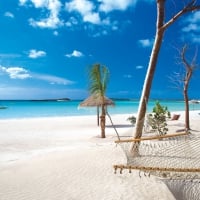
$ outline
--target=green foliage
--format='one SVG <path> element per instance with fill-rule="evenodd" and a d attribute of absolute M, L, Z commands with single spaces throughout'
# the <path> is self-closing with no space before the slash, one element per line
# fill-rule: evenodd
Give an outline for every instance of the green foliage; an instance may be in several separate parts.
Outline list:
<path fill-rule="evenodd" d="M 126 119 L 133 125 L 135 125 L 136 121 L 136 117 L 135 116 L 131 116 Z"/>
<path fill-rule="evenodd" d="M 94 64 L 91 68 L 89 72 L 89 82 L 90 80 L 89 89 L 91 94 L 93 95 L 104 96 L 106 92 L 107 86 L 109 79 L 109 71 L 107 67 L 99 64 Z"/>
<path fill-rule="evenodd" d="M 161 106 L 159 102 L 156 102 L 156 105 L 154 106 L 152 114 L 149 114 L 148 116 L 148 120 L 149 124 L 152 128 L 153 129 L 157 131 L 158 135 L 162 135 L 166 134 L 168 130 L 166 121 L 168 117 L 169 119 L 170 117 L 170 112 L 169 112 L 167 107 L 163 106 Z"/>

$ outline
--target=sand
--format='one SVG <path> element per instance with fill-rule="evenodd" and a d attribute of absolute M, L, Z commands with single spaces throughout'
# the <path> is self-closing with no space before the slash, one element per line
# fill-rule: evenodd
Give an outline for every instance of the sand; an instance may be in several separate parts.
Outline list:
<path fill-rule="evenodd" d="M 108 138 L 104 139 L 100 139 L 100 129 L 96 124 L 96 116 L 81 116 L 77 117 L 40 118 L 7 120 L 0 120 L 0 200 L 131 200 L 173 200 L 175 199 L 164 183 L 154 176 L 149 177 L 142 176 L 141 178 L 136 170 L 130 174 L 125 171 L 121 174 L 114 174 L 113 165 L 119 163 L 125 163 L 126 159 L 120 147 L 115 145 L 116 134 L 107 118 L 106 134 Z M 121 136 L 133 134 L 134 129 L 126 119 L 131 115 L 114 115 L 112 118 L 117 130 Z M 180 112 L 181 118 L 177 121 L 169 121 L 169 132 L 173 132 L 184 127 L 184 112 Z M 198 111 L 192 111 L 190 116 L 191 118 L 191 128 L 196 132 L 200 132 L 200 126 L 199 122 L 200 116 Z"/>

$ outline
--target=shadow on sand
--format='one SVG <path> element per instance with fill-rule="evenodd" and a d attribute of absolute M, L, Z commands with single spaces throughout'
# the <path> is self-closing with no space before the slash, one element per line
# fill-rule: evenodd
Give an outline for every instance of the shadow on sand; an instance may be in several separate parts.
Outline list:
<path fill-rule="evenodd" d="M 124 124 L 116 124 L 118 125 L 114 125 L 114 127 L 117 128 L 129 128 L 130 126 L 130 128 L 134 126 L 132 125 L 130 125 L 126 124 L 128 125 Z M 106 128 L 113 128 L 113 126 L 113 125 L 106 125 Z"/>

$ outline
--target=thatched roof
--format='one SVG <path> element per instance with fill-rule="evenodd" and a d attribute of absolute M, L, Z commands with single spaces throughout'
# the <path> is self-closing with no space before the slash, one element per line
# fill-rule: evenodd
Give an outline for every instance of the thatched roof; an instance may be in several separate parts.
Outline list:
<path fill-rule="evenodd" d="M 102 98 L 99 96 L 98 96 L 93 95 L 89 97 L 82 102 L 81 102 L 79 106 L 82 107 L 92 107 L 101 106 L 102 104 Z M 104 97 L 105 102 L 105 106 L 106 105 L 114 106 L 115 105 L 113 101 L 110 99 L 106 97 Z"/>

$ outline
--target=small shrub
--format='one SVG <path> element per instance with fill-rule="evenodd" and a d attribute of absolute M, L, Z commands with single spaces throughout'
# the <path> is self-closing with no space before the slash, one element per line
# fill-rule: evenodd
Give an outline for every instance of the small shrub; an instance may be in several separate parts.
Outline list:
<path fill-rule="evenodd" d="M 166 119 L 170 117 L 170 112 L 169 112 L 167 107 L 163 106 L 161 106 L 159 102 L 156 102 L 156 104 L 154 108 L 153 107 L 153 111 L 151 115 L 150 113 L 148 117 L 149 124 L 152 128 L 153 129 L 157 131 L 158 135 L 163 135 L 167 134 L 168 129 L 167 126 Z"/>

